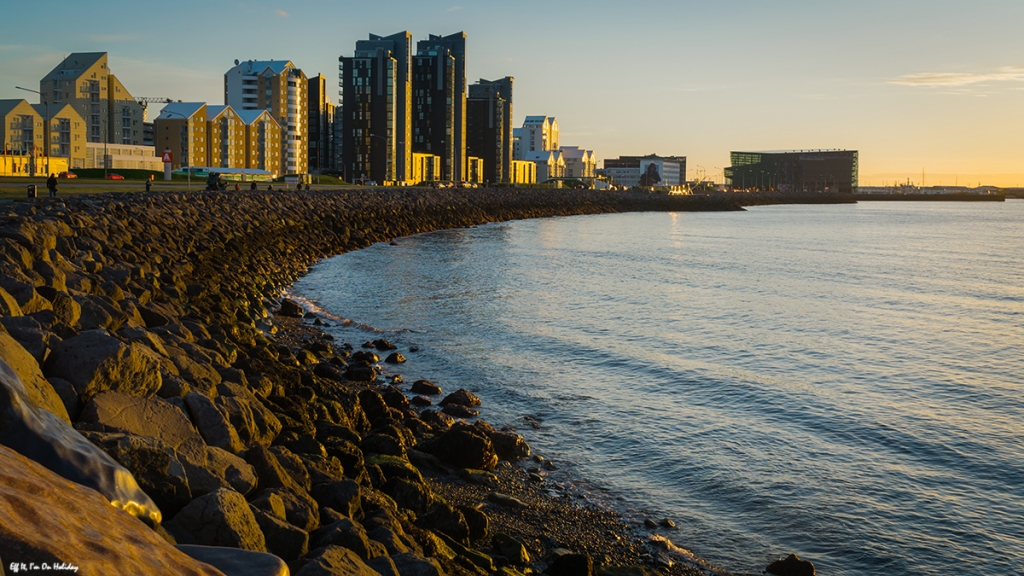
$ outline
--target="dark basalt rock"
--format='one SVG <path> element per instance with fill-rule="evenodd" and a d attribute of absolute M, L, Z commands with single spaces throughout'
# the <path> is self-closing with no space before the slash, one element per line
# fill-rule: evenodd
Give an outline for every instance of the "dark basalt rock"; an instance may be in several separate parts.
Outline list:
<path fill-rule="evenodd" d="M 549 564 L 545 572 L 551 576 L 595 576 L 595 572 L 593 560 L 588 554 L 570 554 L 557 555 Z"/>
<path fill-rule="evenodd" d="M 181 510 L 177 515 L 164 525 L 180 544 L 194 544 L 212 546 L 223 546 L 259 552 L 267 552 L 265 538 L 249 505 L 241 494 L 227 489 L 219 489 L 195 500 Z"/>
<path fill-rule="evenodd" d="M 479 397 L 465 389 L 459 389 L 454 392 L 446 396 L 439 404 L 443 406 L 452 404 L 466 406 L 479 406 L 481 403 Z"/>
<path fill-rule="evenodd" d="M 443 392 L 440 386 L 428 380 L 418 380 L 413 383 L 410 390 L 415 394 L 432 395 L 439 395 Z"/>
<path fill-rule="evenodd" d="M 400 364 L 406 362 L 406 357 L 398 352 L 394 352 L 386 357 L 384 361 L 385 363 L 394 364 Z"/>
<path fill-rule="evenodd" d="M 398 348 L 393 343 L 385 339 L 379 339 L 372 341 L 373 347 L 380 351 L 388 351 L 395 350 Z"/>
<path fill-rule="evenodd" d="M 282 300 L 279 314 L 283 316 L 301 318 L 305 313 L 304 308 L 299 304 L 293 300 L 286 298 Z"/>
<path fill-rule="evenodd" d="M 486 470 L 491 470 L 497 465 L 498 457 L 489 438 L 479 432 L 472 427 L 464 424 L 454 426 L 443 434 L 429 442 L 421 443 L 420 449 L 434 455 L 447 464 L 463 468 Z"/>
<path fill-rule="evenodd" d="M 449 404 L 442 407 L 442 412 L 456 418 L 473 418 L 479 415 L 479 411 L 460 404 Z"/>
<path fill-rule="evenodd" d="M 815 576 L 816 572 L 812 562 L 800 559 L 796 554 L 791 554 L 784 559 L 775 560 L 767 566 L 765 571 L 776 576 Z"/>

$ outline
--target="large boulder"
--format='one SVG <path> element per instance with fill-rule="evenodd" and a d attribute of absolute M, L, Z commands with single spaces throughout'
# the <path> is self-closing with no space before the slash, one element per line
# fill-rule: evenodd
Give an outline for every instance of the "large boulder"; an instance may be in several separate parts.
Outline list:
<path fill-rule="evenodd" d="M 222 576 L 221 572 L 178 551 L 155 532 L 131 516 L 111 506 L 107 499 L 94 491 L 60 477 L 37 463 L 7 448 L 0 447 L 0 555 L 5 563 L 72 564 L 79 567 L 77 574 L 92 576 L 111 574 L 184 575 Z"/>
<path fill-rule="evenodd" d="M 766 572 L 779 576 L 815 576 L 816 572 L 814 565 L 810 561 L 802 560 L 795 554 L 790 554 L 784 559 L 775 560 L 767 566 Z"/>
<path fill-rule="evenodd" d="M 345 518 L 319 528 L 311 537 L 311 543 L 316 549 L 330 545 L 341 546 L 353 551 L 364 561 L 383 555 L 386 549 L 378 549 L 372 545 L 364 528 L 360 525 L 347 518 Z"/>
<path fill-rule="evenodd" d="M 441 567 L 437 560 L 431 557 L 424 558 L 411 553 L 390 556 L 401 576 L 445 576 L 445 572 Z"/>
<path fill-rule="evenodd" d="M 569 553 L 556 556 L 549 564 L 546 573 L 552 576 L 595 576 L 595 569 L 593 560 L 591 556 L 587 554 L 577 553 Z"/>
<path fill-rule="evenodd" d="M 240 458 L 220 448 L 207 446 L 182 409 L 161 398 L 140 398 L 108 390 L 97 395 L 83 408 L 79 421 L 86 424 L 95 424 L 108 431 L 117 431 L 156 438 L 170 446 L 184 467 L 193 496 L 199 496 L 226 486 L 245 494 L 249 492 L 256 486 L 256 477 L 252 467 Z"/>
<path fill-rule="evenodd" d="M 209 446 L 215 446 L 236 454 L 242 451 L 244 447 L 233 425 L 229 422 L 227 417 L 209 397 L 192 391 L 183 398 L 189 410 L 194 424 Z"/>
<path fill-rule="evenodd" d="M 217 407 L 227 416 L 230 424 L 235 428 L 242 443 L 247 446 L 254 444 L 269 446 L 281 431 L 282 425 L 280 421 L 251 391 L 240 385 L 232 383 L 224 382 L 216 387 L 220 395 L 216 400 Z"/>
<path fill-rule="evenodd" d="M 381 576 L 378 572 L 367 566 L 359 556 L 351 550 L 338 546 L 329 546 L 312 551 L 308 556 L 309 560 L 300 570 L 296 572 L 295 576 Z"/>
<path fill-rule="evenodd" d="M 0 331 L 0 356 L 19 377 L 28 395 L 29 400 L 36 406 L 46 409 L 66 422 L 70 423 L 69 415 L 63 402 L 50 383 L 45 379 L 35 358 L 19 343 L 5 331 Z"/>
<path fill-rule="evenodd" d="M 269 552 L 287 561 L 293 561 L 307 552 L 309 543 L 309 535 L 303 530 L 290 524 L 286 521 L 251 505 L 251 509 L 257 522 L 264 535 L 267 547 Z"/>
<path fill-rule="evenodd" d="M 154 395 L 161 388 L 160 358 L 147 347 L 137 344 L 127 344 L 111 336 L 105 330 L 89 330 L 59 343 L 52 351 L 46 362 L 45 373 L 49 376 L 62 378 L 72 383 L 81 398 L 86 401 L 98 393 L 107 390 L 113 390 L 136 396 L 147 397 Z"/>
<path fill-rule="evenodd" d="M 130 472 L 92 444 L 66 422 L 47 410 L 38 407 L 31 403 L 19 377 L 6 363 L 0 360 L 0 443 L 27 457 L 63 477 L 98 491 L 114 505 L 154 524 L 161 522 L 161 513 L 153 501 L 138 485 Z"/>
<path fill-rule="evenodd" d="M 226 576 L 289 576 L 288 566 L 282 559 L 272 554 L 256 552 L 231 548 L 193 545 L 176 545 L 177 549 L 195 560 L 209 565 L 222 572 Z"/>
<path fill-rule="evenodd" d="M 434 455 L 447 464 L 463 468 L 486 470 L 492 469 L 497 465 L 498 457 L 494 450 L 491 440 L 482 432 L 469 425 L 456 425 L 440 436 L 428 442 L 422 443 L 420 447 L 425 451 Z"/>
<path fill-rule="evenodd" d="M 181 544 L 192 544 L 238 548 L 259 552 L 266 552 L 266 544 L 264 536 L 244 496 L 232 490 L 226 489 L 219 489 L 194 500 L 163 526 Z"/>
<path fill-rule="evenodd" d="M 362 517 L 360 490 L 359 484 L 351 480 L 343 480 L 314 486 L 311 494 L 320 506 L 333 509 L 351 518 L 358 518 Z"/>

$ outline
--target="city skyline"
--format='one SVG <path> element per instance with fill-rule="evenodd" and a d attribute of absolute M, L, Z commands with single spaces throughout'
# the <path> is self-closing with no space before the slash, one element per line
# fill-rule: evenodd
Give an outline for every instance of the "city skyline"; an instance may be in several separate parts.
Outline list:
<path fill-rule="evenodd" d="M 462 31 L 467 33 L 466 81 L 513 76 L 517 85 L 513 126 L 532 114 L 558 117 L 562 141 L 594 150 L 600 159 L 654 153 L 689 157 L 690 179 L 700 172 L 720 180 L 732 150 L 840 148 L 860 151 L 860 184 L 873 185 L 907 180 L 927 184 L 1024 186 L 1024 109 L 1024 60 L 1013 27 L 1024 15 L 1024 4 L 990 0 L 966 9 L 954 2 L 865 2 L 840 7 L 801 2 L 753 3 L 644 2 L 627 7 L 598 0 L 582 7 L 528 1 L 509 6 L 488 2 L 382 2 L 373 7 L 337 6 L 321 2 L 202 4 L 187 1 L 145 19 L 140 27 L 109 19 L 114 3 L 93 1 L 87 9 L 58 0 L 52 12 L 77 16 L 46 23 L 25 5 L 9 7 L 10 20 L 27 24 L 10 31 L 0 49 L 0 98 L 26 98 L 14 85 L 32 87 L 69 52 L 110 52 L 111 67 L 132 94 L 223 104 L 223 76 L 236 60 L 290 60 L 309 75 L 325 74 L 332 102 L 338 103 L 336 83 L 338 59 L 369 33 L 386 35 L 409 29 L 415 41 Z"/>

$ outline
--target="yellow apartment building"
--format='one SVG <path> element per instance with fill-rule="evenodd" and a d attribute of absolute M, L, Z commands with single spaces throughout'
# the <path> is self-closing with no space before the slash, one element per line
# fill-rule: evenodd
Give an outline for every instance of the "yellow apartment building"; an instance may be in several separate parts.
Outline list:
<path fill-rule="evenodd" d="M 156 153 L 162 155 L 164 150 L 170 150 L 173 155 L 172 167 L 176 169 L 184 167 L 203 167 L 207 162 L 208 139 L 207 134 L 207 105 L 202 102 L 174 102 L 166 105 L 154 122 L 154 145 Z"/>
<path fill-rule="evenodd" d="M 279 124 L 281 133 L 281 174 L 305 174 L 309 172 L 308 77 L 291 62 L 286 60 L 252 61 L 240 62 L 236 60 L 235 66 L 225 73 L 225 102 L 238 112 L 258 110 L 268 110 Z"/>
<path fill-rule="evenodd" d="M 245 162 L 240 167 L 265 170 L 277 176 L 282 174 L 281 163 L 281 128 L 271 113 L 266 110 L 244 110 L 236 112 L 245 127 L 245 141 L 244 154 Z"/>
<path fill-rule="evenodd" d="M 207 137 L 208 141 L 206 166 L 211 167 L 223 167 L 244 168 L 246 161 L 245 155 L 246 137 L 246 131 L 245 124 L 231 106 L 217 106 L 207 105 L 206 109 L 207 117 Z"/>
<path fill-rule="evenodd" d="M 109 69 L 107 52 L 93 53 L 74 53 L 68 56 L 39 82 L 39 90 L 43 99 L 51 108 L 68 104 L 77 112 L 85 123 L 87 141 L 132 145 L 143 145 L 144 109 Z"/>

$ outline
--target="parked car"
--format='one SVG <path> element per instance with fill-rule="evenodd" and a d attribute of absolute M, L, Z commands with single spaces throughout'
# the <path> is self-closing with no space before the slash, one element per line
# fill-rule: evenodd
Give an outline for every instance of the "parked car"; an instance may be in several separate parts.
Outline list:
<path fill-rule="evenodd" d="M 62 178 L 69 179 L 77 178 L 76 174 L 72 172 L 62 172 L 58 174 L 58 178 Z"/>
<path fill-rule="evenodd" d="M 119 180 L 124 180 L 123 176 L 116 173 L 109 173 L 106 177 L 106 179 Z"/>

